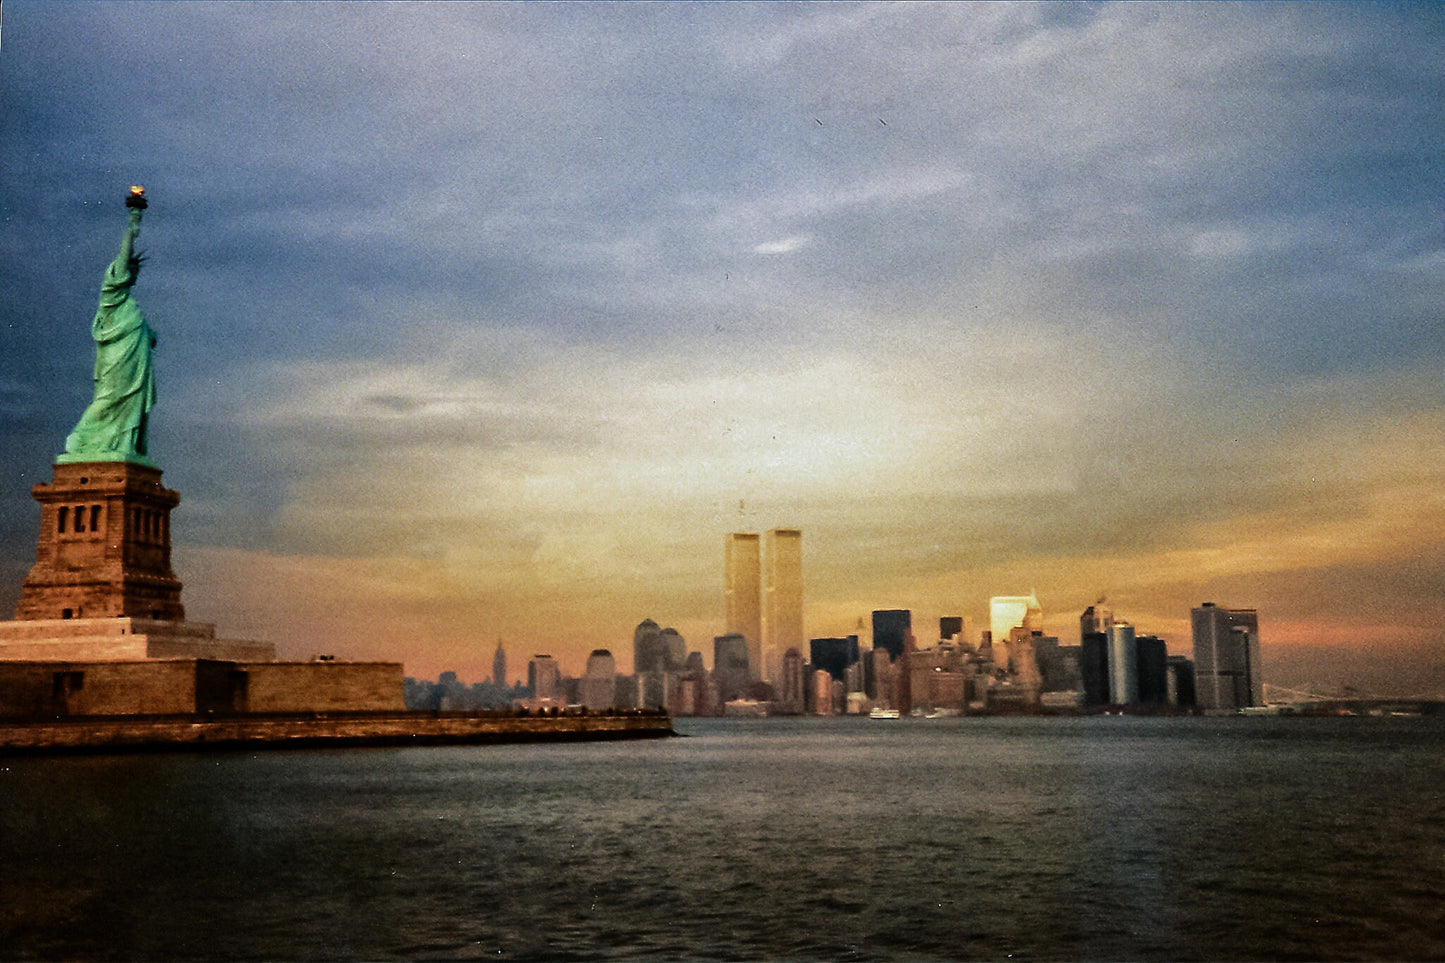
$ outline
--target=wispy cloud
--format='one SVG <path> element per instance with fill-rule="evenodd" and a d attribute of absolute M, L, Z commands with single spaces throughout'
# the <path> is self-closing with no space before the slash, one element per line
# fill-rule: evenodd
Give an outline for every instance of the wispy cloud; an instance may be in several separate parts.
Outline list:
<path fill-rule="evenodd" d="M 753 248 L 754 254 L 769 255 L 786 254 L 795 252 L 807 246 L 810 242 L 809 237 L 796 235 L 773 241 L 760 243 Z"/>

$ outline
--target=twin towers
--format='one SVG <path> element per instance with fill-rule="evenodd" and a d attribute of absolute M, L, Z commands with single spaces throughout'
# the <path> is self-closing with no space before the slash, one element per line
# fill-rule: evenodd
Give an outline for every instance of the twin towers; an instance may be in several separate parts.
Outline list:
<path fill-rule="evenodd" d="M 761 538 L 758 533 L 733 533 L 727 536 L 725 569 L 726 633 L 740 635 L 746 640 L 749 681 L 764 681 L 777 674 L 767 670 L 774 665 L 780 666 L 782 656 L 790 647 L 805 652 L 802 606 L 802 577 L 801 530 L 780 528 L 767 531 Z M 766 580 L 762 579 L 766 560 Z"/>

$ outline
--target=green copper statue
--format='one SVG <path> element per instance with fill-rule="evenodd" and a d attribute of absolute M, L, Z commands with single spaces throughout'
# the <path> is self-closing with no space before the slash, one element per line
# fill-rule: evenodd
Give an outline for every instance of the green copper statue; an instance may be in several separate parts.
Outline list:
<path fill-rule="evenodd" d="M 132 187 L 126 201 L 128 220 L 117 257 L 108 265 L 101 287 L 99 305 L 91 326 L 96 348 L 93 399 L 66 441 L 66 451 L 57 462 L 128 461 L 155 467 L 147 456 L 147 417 L 157 398 L 152 359 L 156 338 L 131 294 L 142 260 L 133 248 L 147 204 L 142 187 Z"/>

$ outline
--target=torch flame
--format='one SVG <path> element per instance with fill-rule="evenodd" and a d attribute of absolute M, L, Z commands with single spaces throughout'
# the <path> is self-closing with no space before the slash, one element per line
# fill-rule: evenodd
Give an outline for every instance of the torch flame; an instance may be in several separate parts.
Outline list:
<path fill-rule="evenodd" d="M 130 194 L 139 197 L 144 195 L 145 190 L 143 186 L 135 185 L 130 186 Z"/>

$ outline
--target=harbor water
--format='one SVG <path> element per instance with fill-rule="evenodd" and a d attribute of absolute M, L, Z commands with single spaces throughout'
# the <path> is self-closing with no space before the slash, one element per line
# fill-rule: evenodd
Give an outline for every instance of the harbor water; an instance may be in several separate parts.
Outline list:
<path fill-rule="evenodd" d="M 619 743 L 0 759 L 0 959 L 249 959 L 1066 960 L 1445 959 L 1445 719 L 1433 718 L 1094 718 L 677 720 L 685 738 Z"/>

